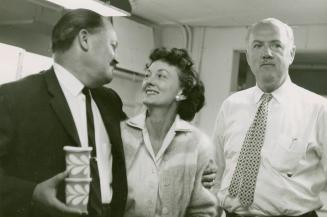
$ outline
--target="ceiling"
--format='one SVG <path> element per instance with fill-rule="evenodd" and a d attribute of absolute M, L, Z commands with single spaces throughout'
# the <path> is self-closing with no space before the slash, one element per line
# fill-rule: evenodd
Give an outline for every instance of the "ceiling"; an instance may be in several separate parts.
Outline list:
<path fill-rule="evenodd" d="M 139 16 L 147 19 L 159 24 L 172 24 L 176 23 L 187 24 L 193 26 L 212 26 L 216 27 L 243 26 L 251 24 L 261 19 L 269 17 L 275 17 L 280 19 L 287 23 L 294 25 L 323 24 L 327 24 L 327 0 L 130 0 L 133 9 L 133 13 Z"/>
<path fill-rule="evenodd" d="M 151 23 L 162 25 L 179 24 L 185 24 L 193 26 L 232 27 L 249 25 L 260 19 L 267 17 L 276 17 L 291 25 L 327 25 L 327 0 L 130 0 L 135 18 L 140 18 Z M 44 34 L 50 34 L 54 24 L 64 12 L 64 9 L 46 4 L 42 4 L 43 0 L 0 0 L 0 33 L 14 28 L 18 32 L 30 31 L 37 32 Z M 311 54 L 297 54 L 297 61 L 302 63 L 315 61 L 325 63 L 327 58 L 327 53 Z"/>
<path fill-rule="evenodd" d="M 130 0 L 132 7 L 132 13 L 138 17 L 142 18 L 156 24 L 166 25 L 169 24 L 186 24 L 192 26 L 210 26 L 215 27 L 244 26 L 248 25 L 260 19 L 268 17 L 276 17 L 292 25 L 327 24 L 327 0 Z M 48 25 L 53 24 L 63 11 L 60 7 L 50 7 L 49 4 L 40 4 L 41 0 L 0 0 L 0 25 L 21 24 L 23 25 L 29 22 L 36 22 Z"/>

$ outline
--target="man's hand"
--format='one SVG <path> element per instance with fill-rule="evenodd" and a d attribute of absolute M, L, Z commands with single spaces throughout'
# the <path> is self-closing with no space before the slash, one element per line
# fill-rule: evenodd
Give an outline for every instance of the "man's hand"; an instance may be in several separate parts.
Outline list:
<path fill-rule="evenodd" d="M 38 207 L 47 212 L 51 215 L 55 217 L 70 217 L 81 216 L 82 212 L 77 209 L 66 206 L 65 204 L 58 200 L 56 196 L 57 194 L 57 187 L 60 183 L 64 181 L 65 177 L 67 177 L 68 173 L 67 171 L 58 174 L 55 176 L 43 182 L 38 184 L 35 188 L 33 194 L 33 201 L 37 207 Z"/>
<path fill-rule="evenodd" d="M 213 187 L 214 186 L 214 182 L 217 174 L 217 167 L 214 162 L 213 160 L 210 160 L 204 171 L 202 175 L 202 184 L 205 188 L 209 189 Z"/>

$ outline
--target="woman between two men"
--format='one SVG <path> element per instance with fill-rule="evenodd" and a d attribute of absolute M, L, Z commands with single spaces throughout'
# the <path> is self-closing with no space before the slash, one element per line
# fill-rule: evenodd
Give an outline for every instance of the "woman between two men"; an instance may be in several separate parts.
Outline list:
<path fill-rule="evenodd" d="M 142 84 L 143 103 L 146 108 L 144 112 L 123 122 L 121 126 L 125 154 L 128 183 L 128 194 L 125 217 L 166 216 L 172 217 L 195 216 L 214 216 L 216 212 L 216 200 L 214 195 L 202 185 L 201 180 L 202 174 L 205 168 L 213 158 L 213 146 L 209 138 L 193 125 L 189 123 L 203 106 L 204 102 L 204 87 L 193 67 L 193 63 L 189 55 L 185 50 L 174 48 L 170 50 L 162 48 L 153 51 L 150 56 L 150 62 L 146 68 L 145 77 Z"/>

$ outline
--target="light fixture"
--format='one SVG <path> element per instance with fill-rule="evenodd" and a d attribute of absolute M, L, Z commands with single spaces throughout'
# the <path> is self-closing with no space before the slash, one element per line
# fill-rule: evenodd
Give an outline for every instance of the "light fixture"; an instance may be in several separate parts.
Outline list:
<path fill-rule="evenodd" d="M 98 13 L 102 15 L 103 16 L 130 16 L 131 14 L 114 6 L 99 0 L 45 0 L 47 1 L 65 8 L 68 9 L 88 9 Z"/>

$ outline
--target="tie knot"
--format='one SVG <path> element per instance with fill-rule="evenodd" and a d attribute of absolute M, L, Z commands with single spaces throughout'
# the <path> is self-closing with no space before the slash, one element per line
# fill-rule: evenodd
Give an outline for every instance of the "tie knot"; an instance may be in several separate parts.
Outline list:
<path fill-rule="evenodd" d="M 268 103 L 272 98 L 272 94 L 270 93 L 264 93 L 261 98 L 262 98 L 262 100 Z"/>

